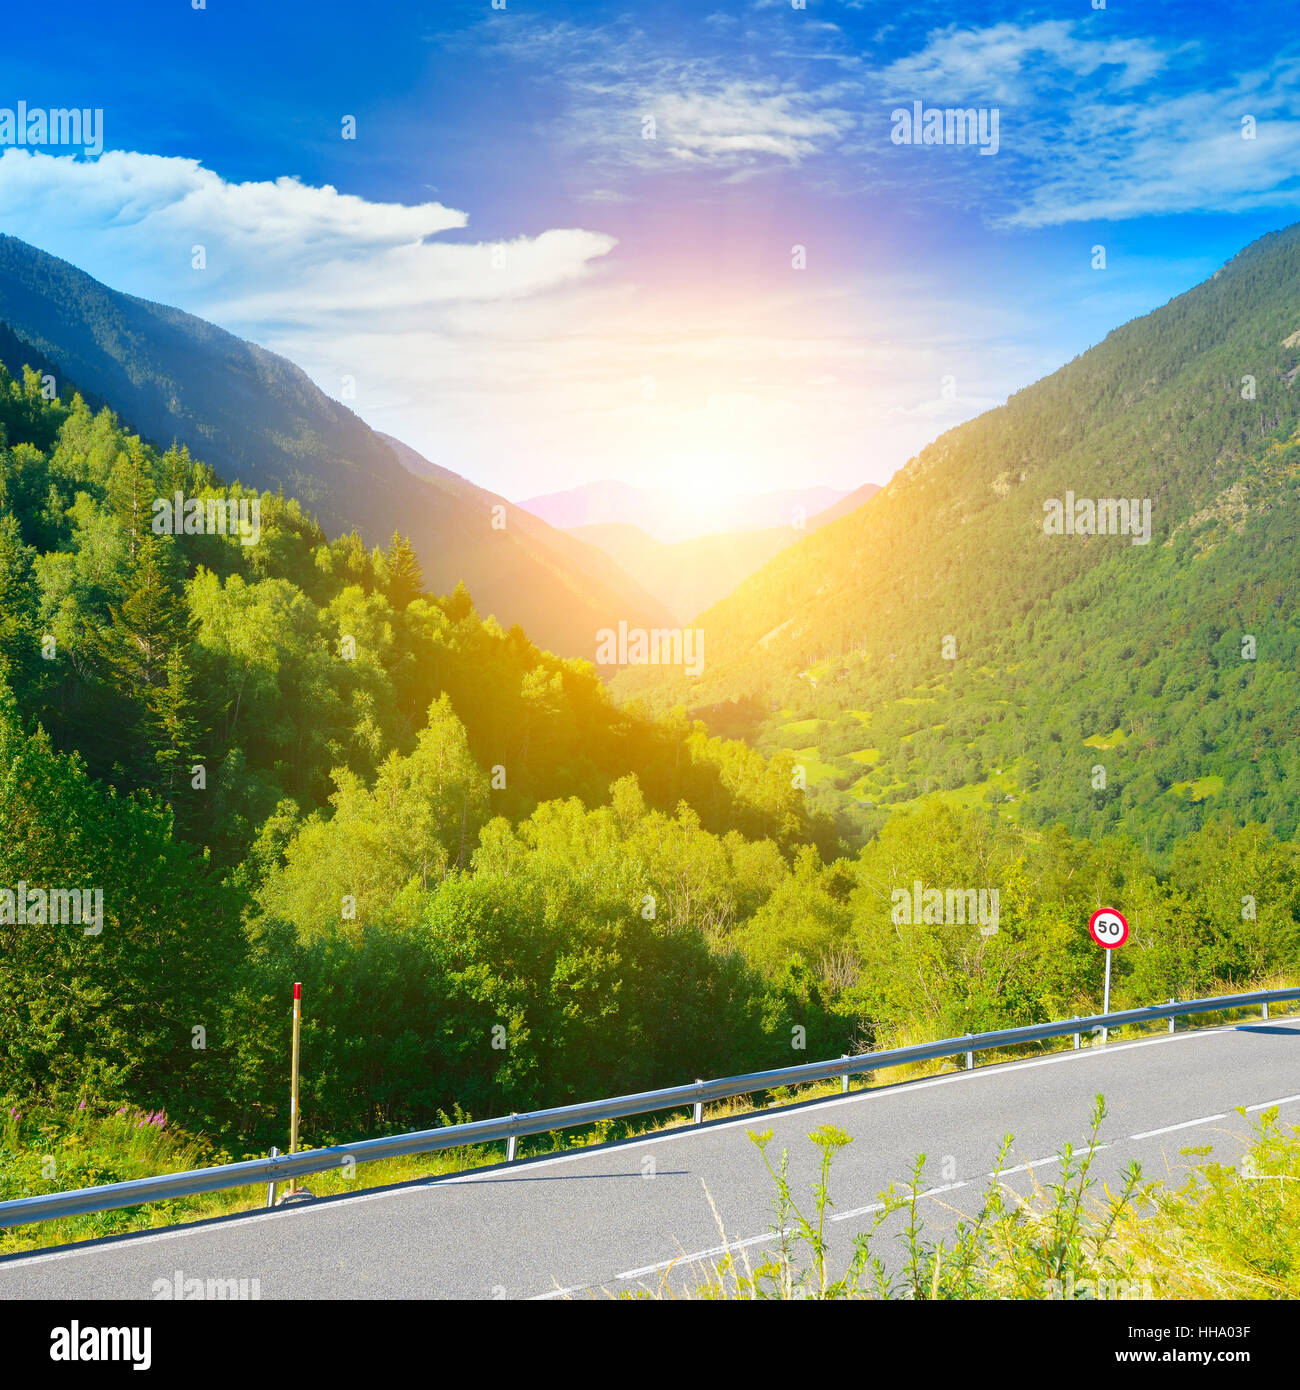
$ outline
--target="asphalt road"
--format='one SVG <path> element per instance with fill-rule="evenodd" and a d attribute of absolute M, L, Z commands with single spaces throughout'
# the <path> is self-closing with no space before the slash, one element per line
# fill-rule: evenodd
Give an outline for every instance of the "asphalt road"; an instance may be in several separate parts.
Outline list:
<path fill-rule="evenodd" d="M 1055 1155 L 1064 1143 L 1085 1140 L 1094 1095 L 1104 1092 L 1108 1110 L 1093 1171 L 1109 1183 L 1135 1158 L 1147 1176 L 1177 1180 L 1196 1159 L 1180 1156 L 1184 1147 L 1209 1145 L 1221 1161 L 1235 1161 L 1260 1110 L 1279 1102 L 1283 1122 L 1300 1125 L 1300 1018 L 1196 1030 L 975 1069 L 543 1159 L 1 1260 L 0 1299 L 152 1299 L 159 1279 L 255 1279 L 260 1298 L 552 1298 L 657 1287 L 670 1264 L 669 1282 L 690 1283 L 689 1265 L 720 1251 L 719 1218 L 730 1242 L 756 1254 L 772 1239 L 772 1186 L 746 1130 L 773 1129 L 773 1155 L 786 1147 L 796 1196 L 807 1197 L 818 1157 L 806 1134 L 831 1122 L 855 1137 L 837 1158 L 832 1180 L 832 1256 L 844 1257 L 887 1184 L 907 1181 L 919 1151 L 928 1155 L 927 1235 L 935 1236 L 978 1202 L 1005 1133 L 1015 1135 L 1008 1180 L 1022 1189 L 1056 1177 Z"/>

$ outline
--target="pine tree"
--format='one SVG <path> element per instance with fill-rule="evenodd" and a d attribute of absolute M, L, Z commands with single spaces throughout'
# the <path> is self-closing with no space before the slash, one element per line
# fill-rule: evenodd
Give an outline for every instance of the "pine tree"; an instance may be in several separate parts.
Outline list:
<path fill-rule="evenodd" d="M 163 684 L 144 693 L 145 722 L 154 744 L 154 761 L 158 770 L 153 785 L 176 809 L 177 795 L 184 787 L 184 778 L 195 752 L 200 728 L 196 713 L 197 706 L 192 692 L 193 676 L 185 651 L 179 641 L 168 650 L 166 662 L 166 678 Z M 178 813 L 178 820 L 185 822 L 191 818 Z"/>
<path fill-rule="evenodd" d="M 33 550 L 23 544 L 17 517 L 0 513 L 0 675 L 8 679 L 21 696 L 25 696 L 38 667 L 35 625 L 36 599 L 32 573 Z"/>
<path fill-rule="evenodd" d="M 120 606 L 110 608 L 111 624 L 104 636 L 104 651 L 119 689 L 126 693 L 140 692 L 144 687 L 158 687 L 166 682 L 166 663 L 169 650 L 178 641 L 188 638 L 189 616 L 183 596 L 178 592 L 173 579 L 171 545 L 163 538 L 150 535 L 142 539 L 125 586 L 125 596 Z"/>
<path fill-rule="evenodd" d="M 137 436 L 128 436 L 111 470 L 107 485 L 107 501 L 110 509 L 121 523 L 127 536 L 130 559 L 134 561 L 143 539 L 151 534 L 152 505 L 157 495 L 157 486 L 142 442 Z"/>
<path fill-rule="evenodd" d="M 386 572 L 386 593 L 393 607 L 400 611 L 424 592 L 424 582 L 421 568 L 409 540 L 395 530 L 390 545 L 384 556 Z"/>
<path fill-rule="evenodd" d="M 456 622 L 463 621 L 475 615 L 475 611 L 471 595 L 463 580 L 457 582 L 454 592 L 444 600 L 444 606 L 449 618 Z"/>
<path fill-rule="evenodd" d="M 117 731 L 122 764 L 148 785 L 158 784 L 158 752 L 175 746 L 172 735 L 180 736 L 182 713 L 188 706 L 188 676 L 168 670 L 174 648 L 184 654 L 191 638 L 192 619 L 173 577 L 172 538 L 147 535 L 141 541 L 125 586 L 125 596 L 120 606 L 110 606 L 110 624 L 99 634 L 99 653 L 110 683 L 131 713 L 123 727 Z"/>
<path fill-rule="evenodd" d="M 349 583 L 360 584 L 367 594 L 372 592 L 375 586 L 374 564 L 359 534 L 354 529 L 344 539 L 344 562 L 343 569 Z"/>

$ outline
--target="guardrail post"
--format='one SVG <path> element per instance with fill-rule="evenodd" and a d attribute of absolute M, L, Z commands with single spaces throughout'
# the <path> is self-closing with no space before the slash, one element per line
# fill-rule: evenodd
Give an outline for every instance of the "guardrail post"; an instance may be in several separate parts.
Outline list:
<path fill-rule="evenodd" d="M 703 1120 L 703 1101 L 696 1101 L 693 1108 L 695 1124 L 702 1124 Z M 696 1084 L 703 1084 L 702 1078 L 696 1078 Z"/>
<path fill-rule="evenodd" d="M 1172 1035 L 1176 1030 L 1176 1015 L 1171 1015 L 1168 1021 L 1169 1025 L 1168 1030 Z M 1168 1000 L 1169 1005 L 1173 1005 L 1178 1001 L 1172 998 Z"/>
<path fill-rule="evenodd" d="M 275 1205 L 277 1184 L 273 1178 L 268 1185 L 267 1192 L 266 1207 L 270 1208 Z M 277 1147 L 272 1145 L 269 1156 L 273 1159 L 279 1156 L 279 1152 Z"/>
<path fill-rule="evenodd" d="M 1264 1020 L 1268 1020 L 1270 1016 L 1269 1007 L 1270 1009 L 1269 1000 L 1264 1000 L 1262 1006 L 1262 1017 Z"/>
<path fill-rule="evenodd" d="M 841 1079 L 841 1089 L 842 1093 L 848 1093 L 850 1088 L 850 1077 L 847 1069 Z M 849 1054 L 842 1054 L 841 1060 L 848 1062 L 849 1058 Z"/>
<path fill-rule="evenodd" d="M 1079 1050 L 1081 1046 L 1081 1035 L 1079 1031 L 1075 1031 L 1073 1034 L 1073 1050 Z M 1072 1021 L 1076 1021 L 1078 1017 L 1077 1015 L 1072 1017 Z"/>
<path fill-rule="evenodd" d="M 514 1162 L 516 1158 L 517 1146 L 517 1135 L 512 1133 L 507 1137 L 507 1146 L 506 1159 L 507 1163 Z M 517 1112 L 512 1112 L 510 1117 L 513 1122 L 517 1117 Z"/>
<path fill-rule="evenodd" d="M 974 1065 L 974 1051 L 969 1049 L 966 1053 L 966 1061 L 967 1069 L 973 1069 Z M 968 1032 L 963 1037 L 969 1038 L 974 1035 Z"/>

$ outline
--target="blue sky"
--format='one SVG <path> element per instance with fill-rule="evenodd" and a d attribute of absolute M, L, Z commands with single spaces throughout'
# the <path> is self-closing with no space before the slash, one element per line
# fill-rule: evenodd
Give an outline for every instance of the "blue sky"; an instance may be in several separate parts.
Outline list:
<path fill-rule="evenodd" d="M 921 446 L 1203 278 L 1252 238 L 1300 217 L 1300 50 L 1293 3 L 1074 3 L 1023 7 L 832 0 L 656 0 L 655 4 L 396 1 L 364 8 L 334 0 L 150 4 L 128 19 L 119 7 L 73 0 L 53 28 L 34 24 L 0 51 L 0 107 L 102 107 L 106 151 L 93 161 L 59 149 L 0 153 L 0 228 L 69 259 L 115 287 L 186 308 L 293 358 L 327 391 L 438 462 L 516 499 L 604 476 L 695 491 L 705 507 L 730 489 L 883 481 Z M 891 113 L 913 103 L 998 112 L 999 150 L 893 143 Z"/>

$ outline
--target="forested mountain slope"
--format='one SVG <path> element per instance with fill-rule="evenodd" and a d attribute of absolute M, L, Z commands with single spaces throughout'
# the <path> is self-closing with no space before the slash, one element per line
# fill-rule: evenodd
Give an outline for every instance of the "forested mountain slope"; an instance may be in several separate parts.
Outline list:
<path fill-rule="evenodd" d="M 442 470 L 422 478 L 401 465 L 389 443 L 346 407 L 324 395 L 296 365 L 192 315 L 114 291 L 76 268 L 13 237 L 0 236 L 0 322 L 10 329 L 4 362 L 15 376 L 24 365 L 53 365 L 64 398 L 72 381 L 92 404 L 110 403 L 128 426 L 163 449 L 176 440 L 224 476 L 258 489 L 280 490 L 309 507 L 331 537 L 355 528 L 367 545 L 386 543 L 397 528 L 409 536 L 431 586 L 444 593 L 464 581 L 483 611 L 525 626 L 538 642 L 566 655 L 592 656 L 596 629 L 624 619 L 649 626 L 666 617 L 664 610 L 610 564 L 590 555 L 575 564 L 573 544 L 527 514 L 509 507 L 504 528 L 493 526 L 493 505 L 501 500 Z"/>
<path fill-rule="evenodd" d="M 582 583 L 589 594 L 602 596 L 599 601 L 616 622 L 620 616 L 655 624 L 672 620 L 671 611 L 603 549 L 544 521 L 501 496 L 486 491 L 457 474 L 430 462 L 409 446 L 382 432 L 377 436 L 390 445 L 402 466 L 419 477 L 433 478 L 445 492 L 479 514 L 489 508 L 501 508 L 508 531 L 527 545 L 531 553 L 555 573 L 567 577 L 568 584 Z M 576 648 L 563 648 L 563 654 L 590 659 L 595 649 L 594 630 L 576 629 Z M 547 626 L 552 628 L 559 619 L 553 614 Z"/>
<path fill-rule="evenodd" d="M 947 433 L 915 458 L 871 503 L 783 552 L 697 621 L 706 633 L 706 671 L 693 684 L 665 666 L 628 670 L 615 687 L 624 695 L 699 708 L 738 702 L 760 747 L 794 747 L 824 790 L 834 787 L 860 805 L 891 807 L 937 791 L 991 800 L 1031 823 L 1063 822 L 1081 834 L 1122 826 L 1163 847 L 1218 808 L 1294 833 L 1300 758 L 1300 682 L 1297 678 L 1300 514 L 1300 225 L 1259 239 L 1197 288 L 1110 334 L 1104 342 L 994 410 Z M 1150 542 L 1131 534 L 1048 534 L 1051 506 L 1074 499 L 1129 499 L 1150 509 Z"/>
<path fill-rule="evenodd" d="M 47 400 L 35 371 L 16 382 L 0 367 L 0 886 L 83 887 L 103 894 L 100 931 L 0 908 L 0 1094 L 22 1099 L 59 1092 L 150 1098 L 195 1121 L 258 1129 L 275 1092 L 274 1041 L 258 1021 L 285 978 L 306 978 L 317 1000 L 313 1102 L 318 1129 L 355 1130 L 462 1104 L 488 1110 L 504 1098 L 539 1100 L 637 1075 L 652 1084 L 711 1053 L 718 1069 L 783 1056 L 789 1010 L 803 999 L 814 1038 L 838 1046 L 844 1031 L 807 981 L 769 982 L 733 951 L 716 951 L 697 916 L 711 881 L 710 921 L 733 921 L 739 895 L 721 879 L 746 877 L 745 903 L 783 876 L 801 845 L 835 849 L 831 826 L 808 815 L 786 756 L 769 762 L 740 743 L 722 744 L 677 719 L 648 720 L 616 708 L 590 663 L 556 657 L 476 611 L 465 587 L 434 597 L 404 536 L 369 552 L 355 531 L 331 540 L 296 500 L 228 485 L 181 447 L 161 453 L 79 398 Z M 259 507 L 257 535 L 155 531 L 155 502 L 175 496 Z M 723 1021 L 708 1048 L 674 1022 L 684 1014 Z M 549 860 L 542 826 L 570 824 L 574 838 Z M 478 1046 L 498 1022 L 513 1038 L 508 1056 Z M 209 1048 L 190 1050 L 190 1020 L 204 1020 Z M 378 998 L 408 1001 L 401 1016 L 373 1013 Z"/>

